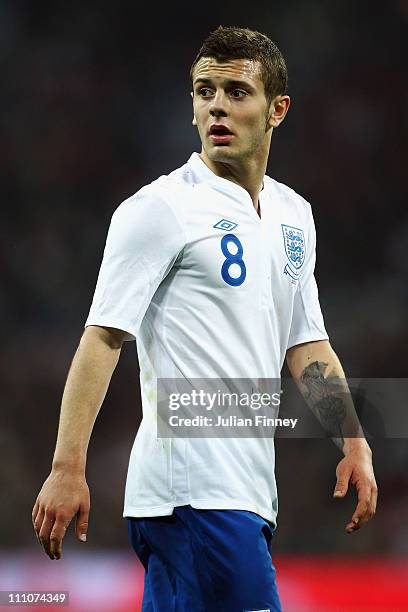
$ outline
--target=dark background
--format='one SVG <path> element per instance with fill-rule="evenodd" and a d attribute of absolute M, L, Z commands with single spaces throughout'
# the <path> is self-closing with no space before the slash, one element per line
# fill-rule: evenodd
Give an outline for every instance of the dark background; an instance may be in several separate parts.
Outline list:
<path fill-rule="evenodd" d="M 2 91 L 0 98 L 0 176 L 2 197 L 0 259 L 2 282 L 0 310 L 2 325 L 1 366 L 1 464 L 0 547 L 14 549 L 37 547 L 31 524 L 31 508 L 51 465 L 63 387 L 91 302 L 110 218 L 117 205 L 145 184 L 183 164 L 201 146 L 192 120 L 189 68 L 205 36 L 220 24 L 254 28 L 268 34 L 279 46 L 287 61 L 292 105 L 284 124 L 273 135 L 268 174 L 302 194 L 313 206 L 318 238 L 316 273 L 327 330 L 348 377 L 405 377 L 407 373 L 407 233 L 405 141 L 407 98 L 403 68 L 403 37 L 408 15 L 408 2 L 400 0 L 386 2 L 316 1 L 200 3 L 142 6 L 136 2 L 18 2 L 0 2 L 0 52 Z M 408 441 L 381 439 L 372 442 L 379 493 L 378 514 L 368 526 L 351 536 L 343 532 L 355 505 L 354 492 L 344 501 L 332 501 L 339 452 L 329 440 L 277 440 L 277 475 L 280 500 L 279 527 L 274 540 L 277 553 L 304 553 L 396 555 L 408 553 Z M 122 504 L 128 457 L 140 419 L 138 367 L 134 343 L 127 343 L 95 426 L 88 456 L 88 478 L 92 500 L 89 541 L 102 549 L 128 547 Z"/>

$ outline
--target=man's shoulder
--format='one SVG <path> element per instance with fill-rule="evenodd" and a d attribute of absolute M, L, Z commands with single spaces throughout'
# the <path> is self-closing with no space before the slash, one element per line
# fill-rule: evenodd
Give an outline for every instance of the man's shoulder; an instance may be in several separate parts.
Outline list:
<path fill-rule="evenodd" d="M 311 204 L 301 195 L 292 188 L 285 184 L 276 180 L 271 177 L 266 175 L 265 178 L 269 188 L 272 192 L 279 196 L 285 205 L 289 207 L 298 209 L 300 213 L 302 211 L 305 213 L 310 214 L 311 210 Z"/>
<path fill-rule="evenodd" d="M 158 202 L 165 203 L 173 207 L 179 198 L 187 194 L 192 183 L 192 179 L 188 164 L 184 165 L 166 174 L 161 175 L 150 182 L 140 187 L 137 191 L 122 202 L 121 206 L 125 205 L 129 206 L 141 200 L 150 201 L 153 205 Z"/>
<path fill-rule="evenodd" d="M 165 226 L 179 232 L 184 233 L 183 208 L 188 200 L 187 190 L 188 182 L 184 165 L 166 175 L 162 175 L 141 187 L 134 193 L 122 201 L 113 212 L 112 219 L 116 224 L 137 226 L 142 227 L 143 223 L 160 226 Z"/>

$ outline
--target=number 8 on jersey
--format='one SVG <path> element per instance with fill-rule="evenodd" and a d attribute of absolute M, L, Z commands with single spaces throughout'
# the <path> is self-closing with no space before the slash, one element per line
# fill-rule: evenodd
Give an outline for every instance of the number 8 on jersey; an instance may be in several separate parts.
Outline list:
<path fill-rule="evenodd" d="M 242 244 L 236 235 L 232 234 L 226 234 L 221 240 L 221 249 L 225 257 L 225 260 L 221 269 L 221 274 L 224 281 L 231 286 L 238 286 L 242 284 L 246 277 L 246 267 L 242 258 L 243 252 L 243 248 Z M 240 274 L 237 278 L 230 275 L 230 268 L 233 264 L 237 264 L 240 269 Z M 231 242 L 237 247 L 237 252 L 233 253 L 228 249 Z"/>

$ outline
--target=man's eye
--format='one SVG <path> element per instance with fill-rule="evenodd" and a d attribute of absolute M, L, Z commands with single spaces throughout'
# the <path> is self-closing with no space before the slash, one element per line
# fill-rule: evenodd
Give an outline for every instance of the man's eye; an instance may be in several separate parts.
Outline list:
<path fill-rule="evenodd" d="M 200 88 L 198 91 L 199 95 L 204 96 L 204 97 L 208 95 L 208 93 L 211 93 L 211 90 L 208 88 Z"/>
<path fill-rule="evenodd" d="M 237 98 L 244 97 L 248 94 L 243 90 L 237 89 L 231 92 L 233 97 Z"/>

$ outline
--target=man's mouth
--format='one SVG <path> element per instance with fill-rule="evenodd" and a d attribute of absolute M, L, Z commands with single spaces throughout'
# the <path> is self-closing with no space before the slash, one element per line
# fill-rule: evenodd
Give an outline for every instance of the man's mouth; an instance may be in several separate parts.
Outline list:
<path fill-rule="evenodd" d="M 210 140 L 215 144 L 220 144 L 228 142 L 235 136 L 230 129 L 226 126 L 222 124 L 212 124 L 210 127 L 209 134 Z"/>

